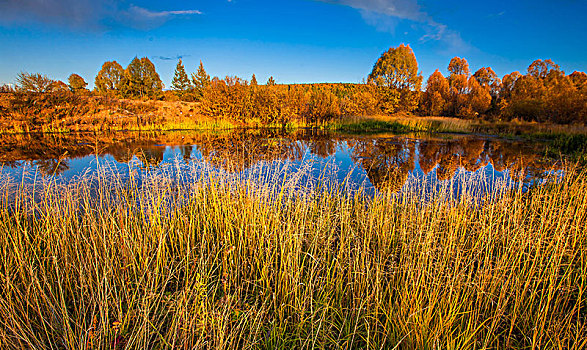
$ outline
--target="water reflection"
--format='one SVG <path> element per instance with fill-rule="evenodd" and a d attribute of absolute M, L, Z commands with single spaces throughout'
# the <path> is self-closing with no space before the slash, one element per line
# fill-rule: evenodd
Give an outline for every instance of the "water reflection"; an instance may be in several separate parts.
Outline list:
<path fill-rule="evenodd" d="M 4 171 L 18 176 L 18 171 L 28 167 L 50 176 L 57 175 L 72 176 L 90 166 L 96 157 L 109 158 L 120 164 L 125 164 L 134 159 L 139 161 L 143 169 L 158 167 L 172 159 L 179 159 L 187 164 L 193 161 L 203 161 L 216 168 L 231 172 L 241 172 L 261 162 L 285 161 L 300 163 L 309 159 L 338 162 L 342 178 L 354 167 L 367 177 L 369 183 L 381 190 L 399 191 L 406 182 L 410 174 L 425 176 L 432 175 L 439 181 L 452 179 L 459 169 L 471 172 L 489 168 L 491 172 L 506 173 L 515 181 L 531 181 L 542 178 L 549 172 L 560 169 L 560 165 L 553 160 L 542 157 L 545 146 L 541 144 L 461 135 L 419 137 L 390 135 L 363 136 L 334 134 L 312 130 L 301 130 L 290 134 L 274 130 L 256 130 L 214 133 L 208 132 L 174 132 L 143 134 L 139 133 L 44 135 L 39 134 L 19 135 L 2 135 L 0 143 L 0 164 Z"/>

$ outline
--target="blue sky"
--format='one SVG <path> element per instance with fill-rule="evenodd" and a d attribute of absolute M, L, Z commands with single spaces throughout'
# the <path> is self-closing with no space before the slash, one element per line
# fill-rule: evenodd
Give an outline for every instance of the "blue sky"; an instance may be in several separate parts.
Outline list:
<path fill-rule="evenodd" d="M 13 83 L 19 71 L 43 73 L 55 79 L 66 80 L 69 74 L 78 73 L 93 86 L 93 81 L 103 62 L 115 59 L 125 67 L 135 56 L 147 56 L 153 61 L 164 83 L 169 86 L 178 57 L 182 57 L 188 72 L 194 72 L 201 59 L 210 76 L 236 75 L 248 79 L 254 72 L 260 82 L 273 75 L 279 83 L 332 82 L 359 82 L 368 75 L 374 63 L 381 53 L 402 43 L 411 44 L 425 79 L 438 67 L 444 74 L 451 57 L 465 57 L 473 70 L 490 65 L 500 77 L 515 70 L 523 72 L 533 60 L 551 58 L 568 73 L 576 70 L 585 71 L 587 67 L 587 0 L 533 1 L 486 1 L 380 0 L 208 0 L 181 1 L 43 0 L 0 0 L 0 83 Z"/>

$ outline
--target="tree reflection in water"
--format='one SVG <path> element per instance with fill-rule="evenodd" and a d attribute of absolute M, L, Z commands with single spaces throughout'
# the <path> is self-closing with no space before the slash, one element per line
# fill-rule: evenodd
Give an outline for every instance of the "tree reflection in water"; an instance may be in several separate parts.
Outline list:
<path fill-rule="evenodd" d="M 36 167 L 43 175 L 58 175 L 69 171 L 69 160 L 109 156 L 119 163 L 127 163 L 136 157 L 144 170 L 160 166 L 164 161 L 165 145 L 176 149 L 177 157 L 188 164 L 198 158 L 216 168 L 232 172 L 241 172 L 261 162 L 270 163 L 274 161 L 302 162 L 308 156 L 319 159 L 323 159 L 345 153 L 355 165 L 363 169 L 370 182 L 380 190 L 398 191 L 405 183 L 409 175 L 419 168 L 426 175 L 433 172 L 438 180 L 452 179 L 460 168 L 472 173 L 491 164 L 496 172 L 507 170 L 514 181 L 544 177 L 546 172 L 561 169 L 558 162 L 541 157 L 546 145 L 471 136 L 455 135 L 449 138 L 384 135 L 358 136 L 321 132 L 314 130 L 301 130 L 291 133 L 285 133 L 279 130 L 266 129 L 215 133 L 181 132 L 151 133 L 147 135 L 139 133 L 47 135 L 5 135 L 0 142 L 0 164 L 17 169 L 25 164 Z"/>

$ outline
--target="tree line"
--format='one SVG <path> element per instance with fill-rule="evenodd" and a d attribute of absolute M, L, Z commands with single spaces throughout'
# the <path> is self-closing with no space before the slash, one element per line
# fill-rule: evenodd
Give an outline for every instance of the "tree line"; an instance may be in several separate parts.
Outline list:
<path fill-rule="evenodd" d="M 424 85 L 415 55 L 410 46 L 402 44 L 383 53 L 376 62 L 365 83 L 357 84 L 277 84 L 271 76 L 264 85 L 258 83 L 254 74 L 249 80 L 237 77 L 210 78 L 201 62 L 196 71 L 188 75 L 181 59 L 178 61 L 169 91 L 163 91 L 164 86 L 153 64 L 147 57 L 135 57 L 125 69 L 116 61 L 104 62 L 94 81 L 94 93 L 114 98 L 179 100 L 199 103 L 201 114 L 214 119 L 226 119 L 245 124 L 252 120 L 265 125 L 290 123 L 298 120 L 306 123 L 317 124 L 344 117 L 405 112 L 421 115 L 446 116 L 465 118 L 477 118 L 566 123 L 587 121 L 587 75 L 583 72 L 574 72 L 568 75 L 551 60 L 536 60 L 528 68 L 525 75 L 515 71 L 500 79 L 491 67 L 484 67 L 472 73 L 466 58 L 454 57 L 448 64 L 447 78 L 438 70 L 431 74 Z M 36 93 L 59 92 L 88 93 L 87 84 L 81 76 L 72 73 L 67 84 L 37 74 L 20 73 L 17 79 L 18 90 Z"/>

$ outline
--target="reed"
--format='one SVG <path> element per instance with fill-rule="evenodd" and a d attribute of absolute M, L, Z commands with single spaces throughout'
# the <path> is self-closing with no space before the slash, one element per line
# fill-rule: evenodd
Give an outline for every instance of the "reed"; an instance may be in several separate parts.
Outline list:
<path fill-rule="evenodd" d="M 163 171 L 140 173 L 131 167 L 124 175 L 105 170 L 67 183 L 39 178 L 30 185 L 4 177 L 0 183 L 0 347 L 8 349 L 39 348 L 93 349 L 104 348 L 378 348 L 424 349 L 555 348 L 579 349 L 587 347 L 586 301 L 587 273 L 587 187 L 586 174 L 569 166 L 564 178 L 523 190 L 523 186 L 505 187 L 480 199 L 472 193 L 479 184 L 469 183 L 459 197 L 448 186 L 428 190 L 408 184 L 401 193 L 367 194 L 359 188 L 351 191 L 341 186 L 312 186 L 303 171 L 291 174 L 285 165 L 278 171 L 261 166 L 237 174 L 201 168 L 180 169 L 178 164 Z"/>

